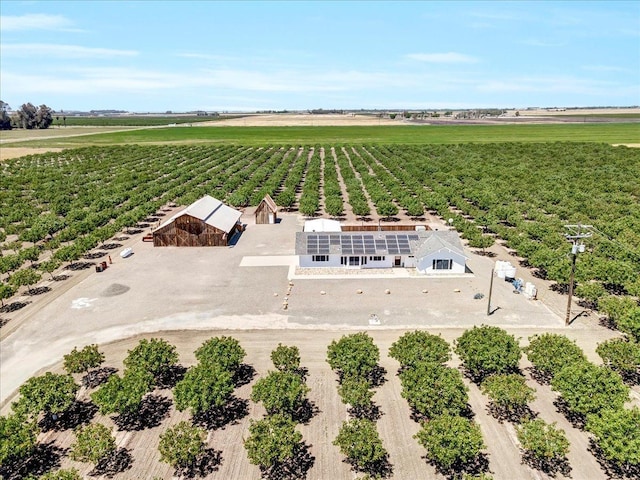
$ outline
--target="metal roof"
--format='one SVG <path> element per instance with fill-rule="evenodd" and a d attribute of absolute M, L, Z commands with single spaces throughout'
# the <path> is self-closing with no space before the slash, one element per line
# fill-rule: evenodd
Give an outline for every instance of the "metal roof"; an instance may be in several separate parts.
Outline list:
<path fill-rule="evenodd" d="M 219 200 L 207 195 L 206 195 L 174 215 L 159 226 L 161 228 L 169 224 L 179 217 L 186 214 L 199 219 L 211 226 L 228 233 L 239 220 L 242 214 L 241 212 L 230 207 L 224 204 Z"/>
<path fill-rule="evenodd" d="M 342 228 L 340 222 L 336 220 L 332 220 L 323 218 L 308 220 L 304 222 L 304 232 L 340 232 Z"/>
<path fill-rule="evenodd" d="M 296 232 L 296 255 L 411 255 L 422 257 L 436 251 L 446 248 L 463 255 L 462 246 L 456 232 L 447 231 L 381 232 L 331 232 L 327 233 L 305 232 Z"/>

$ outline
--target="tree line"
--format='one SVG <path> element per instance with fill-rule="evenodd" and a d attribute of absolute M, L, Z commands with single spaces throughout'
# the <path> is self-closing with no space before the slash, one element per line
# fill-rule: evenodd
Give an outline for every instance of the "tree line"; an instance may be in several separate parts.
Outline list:
<path fill-rule="evenodd" d="M 29 102 L 24 104 L 17 110 L 10 113 L 10 108 L 8 104 L 0 100 L 0 130 L 10 130 L 14 128 L 31 129 L 47 129 L 53 122 L 53 117 L 54 111 L 46 105 L 44 103 L 38 107 Z M 66 115 L 62 118 L 66 123 Z"/>

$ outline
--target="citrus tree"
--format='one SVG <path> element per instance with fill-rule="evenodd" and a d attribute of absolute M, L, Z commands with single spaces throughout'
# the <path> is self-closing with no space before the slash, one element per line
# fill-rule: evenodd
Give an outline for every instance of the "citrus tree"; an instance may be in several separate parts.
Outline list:
<path fill-rule="evenodd" d="M 607 459 L 627 468 L 640 467 L 640 410 L 637 406 L 630 409 L 604 409 L 598 414 L 588 415 L 586 429 L 595 435 L 597 442 Z"/>
<path fill-rule="evenodd" d="M 70 456 L 73 460 L 92 463 L 96 464 L 110 455 L 116 450 L 115 438 L 112 434 L 111 429 L 100 423 L 96 423 L 78 427 L 74 432 L 76 436 L 76 440 L 71 447 Z"/>
<path fill-rule="evenodd" d="M 310 390 L 306 385 L 299 375 L 290 372 L 272 371 L 267 376 L 260 379 L 253 385 L 251 396 L 251 400 L 255 402 L 262 402 L 269 415 L 277 413 L 291 417 L 300 410 L 306 399 L 306 395 Z"/>
<path fill-rule="evenodd" d="M 244 442 L 244 446 L 247 452 L 250 463 L 261 467 L 267 469 L 277 464 L 285 463 L 293 457 L 296 451 L 300 447 L 302 440 L 302 434 L 295 429 L 295 423 L 289 418 L 279 414 L 274 414 L 260 420 L 251 420 L 249 428 L 249 436 Z"/>
<path fill-rule="evenodd" d="M 353 376 L 367 377 L 374 369 L 378 365 L 379 357 L 379 348 L 373 343 L 373 339 L 365 332 L 360 332 L 354 334 L 346 335 L 337 341 L 332 341 L 328 348 L 327 356 L 327 360 L 332 369 L 344 377 Z"/>
<path fill-rule="evenodd" d="M 574 341 L 569 340 L 566 336 L 552 333 L 544 333 L 542 334 L 537 334 L 529 338 L 529 345 L 523 349 L 529 359 L 534 366 L 542 375 L 545 378 L 551 379 L 554 375 L 567 365 L 586 361 L 586 357 L 580 348 Z"/>
<path fill-rule="evenodd" d="M 406 333 L 393 343 L 389 351 L 389 355 L 396 360 L 403 366 L 414 366 L 423 362 L 443 364 L 450 359 L 450 346 L 441 336 L 430 334 L 425 331 L 417 330 L 415 331 Z"/>
<path fill-rule="evenodd" d="M 629 389 L 623 382 L 619 374 L 604 366 L 599 366 L 586 362 L 580 362 L 565 367 L 556 374 L 551 382 L 552 389 L 560 393 L 572 412 L 584 415 L 597 413 L 606 408 L 622 408 L 624 404 L 629 398 Z"/>
<path fill-rule="evenodd" d="M 556 423 L 548 424 L 542 419 L 527 420 L 517 427 L 517 436 L 520 443 L 527 454 L 534 458 L 543 465 L 548 465 L 561 460 L 565 458 L 569 450 L 569 442 L 564 431 L 556 427 Z"/>
<path fill-rule="evenodd" d="M 298 347 L 294 346 L 286 346 L 279 343 L 276 349 L 273 350 L 271 354 L 271 359 L 275 368 L 280 371 L 294 372 L 294 373 L 298 371 L 300 367 L 300 355 Z"/>
<path fill-rule="evenodd" d="M 427 451 L 427 457 L 443 471 L 449 470 L 455 466 L 462 466 L 471 462 L 478 457 L 485 446 L 479 426 L 470 420 L 459 416 L 445 414 L 434 418 L 427 422 L 423 422 L 421 430 L 414 436 Z"/>
<path fill-rule="evenodd" d="M 242 362 L 246 354 L 245 350 L 241 347 L 237 339 L 225 336 L 221 336 L 212 338 L 206 341 L 195 351 L 195 355 L 198 361 L 203 364 L 208 364 L 215 363 L 219 365 L 223 368 L 232 372 L 236 371 Z"/>
<path fill-rule="evenodd" d="M 116 374 L 109 377 L 108 381 L 97 390 L 91 394 L 91 398 L 98 407 L 102 414 L 109 414 L 113 413 L 124 414 L 133 414 L 139 411 L 144 395 L 151 391 L 153 387 L 153 376 L 150 372 L 143 370 L 127 370 L 122 377 Z"/>
<path fill-rule="evenodd" d="M 482 392 L 487 395 L 496 409 L 499 416 L 509 418 L 518 417 L 520 413 L 526 409 L 528 403 L 535 399 L 535 390 L 526 384 L 526 380 L 522 375 L 516 374 L 501 374 L 487 377 L 481 384 Z"/>
<path fill-rule="evenodd" d="M 461 359 L 464 367 L 474 380 L 479 381 L 492 374 L 498 374 L 511 373 L 517 370 L 521 355 L 521 351 L 517 341 L 514 336 L 510 335 L 503 329 L 493 326 L 482 325 L 465 331 L 462 336 L 457 339 L 455 351 Z"/>
<path fill-rule="evenodd" d="M 192 408 L 192 413 L 196 415 L 212 408 L 221 407 L 226 403 L 233 392 L 234 386 L 230 372 L 224 369 L 220 365 L 214 364 L 198 364 L 189 369 L 182 380 L 176 384 L 173 390 L 174 399 L 177 410 L 182 411 L 188 408 Z"/>
<path fill-rule="evenodd" d="M 381 441 L 375 423 L 367 419 L 351 419 L 353 420 L 343 422 L 338 434 L 333 443 L 340 448 L 341 453 L 347 457 L 349 461 L 357 471 L 369 471 L 373 469 L 387 458 L 388 454 Z"/>
<path fill-rule="evenodd" d="M 134 349 L 128 351 L 128 355 L 123 362 L 126 369 L 131 370 L 141 370 L 150 373 L 153 377 L 156 383 L 169 374 L 172 368 L 177 364 L 178 356 L 175 346 L 170 344 L 163 339 L 151 338 L 150 340 L 142 339 Z"/>
<path fill-rule="evenodd" d="M 12 405 L 14 411 L 24 414 L 32 418 L 36 419 L 41 412 L 46 416 L 56 416 L 64 412 L 72 405 L 75 400 L 79 386 L 70 375 L 53 374 L 47 371 L 44 375 L 29 378 L 19 389 L 20 395 L 20 399 Z"/>
<path fill-rule="evenodd" d="M 192 425 L 188 422 L 182 421 L 169 429 L 160 435 L 160 440 L 158 445 L 158 449 L 161 457 L 161 461 L 166 463 L 177 469 L 187 468 L 195 463 L 197 459 L 205 450 L 205 445 L 204 440 L 206 436 L 206 430 Z"/>

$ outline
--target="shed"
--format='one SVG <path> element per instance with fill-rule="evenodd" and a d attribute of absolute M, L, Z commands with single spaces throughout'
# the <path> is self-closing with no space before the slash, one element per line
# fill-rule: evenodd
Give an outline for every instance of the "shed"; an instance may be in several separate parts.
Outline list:
<path fill-rule="evenodd" d="M 224 204 L 219 200 L 207 195 L 193 203 L 164 222 L 153 232 L 154 246 L 227 246 L 234 233 L 242 228 L 239 222 L 242 213 Z"/>
<path fill-rule="evenodd" d="M 257 207 L 255 213 L 255 218 L 256 224 L 273 224 L 277 222 L 277 206 L 275 202 L 268 193 L 266 195 Z"/>

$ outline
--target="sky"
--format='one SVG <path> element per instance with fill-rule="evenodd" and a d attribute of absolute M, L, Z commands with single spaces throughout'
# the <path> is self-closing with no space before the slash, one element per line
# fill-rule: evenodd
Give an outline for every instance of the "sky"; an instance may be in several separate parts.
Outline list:
<path fill-rule="evenodd" d="M 234 1 L 32 1 L 0 0 L 0 98 L 15 110 L 27 102 L 46 105 L 57 111 L 113 109 L 135 112 L 236 111 L 330 109 L 432 109 L 627 106 L 640 105 L 640 1 L 535 1 L 531 2 L 435 1 L 386 2 L 382 1 Z"/>

